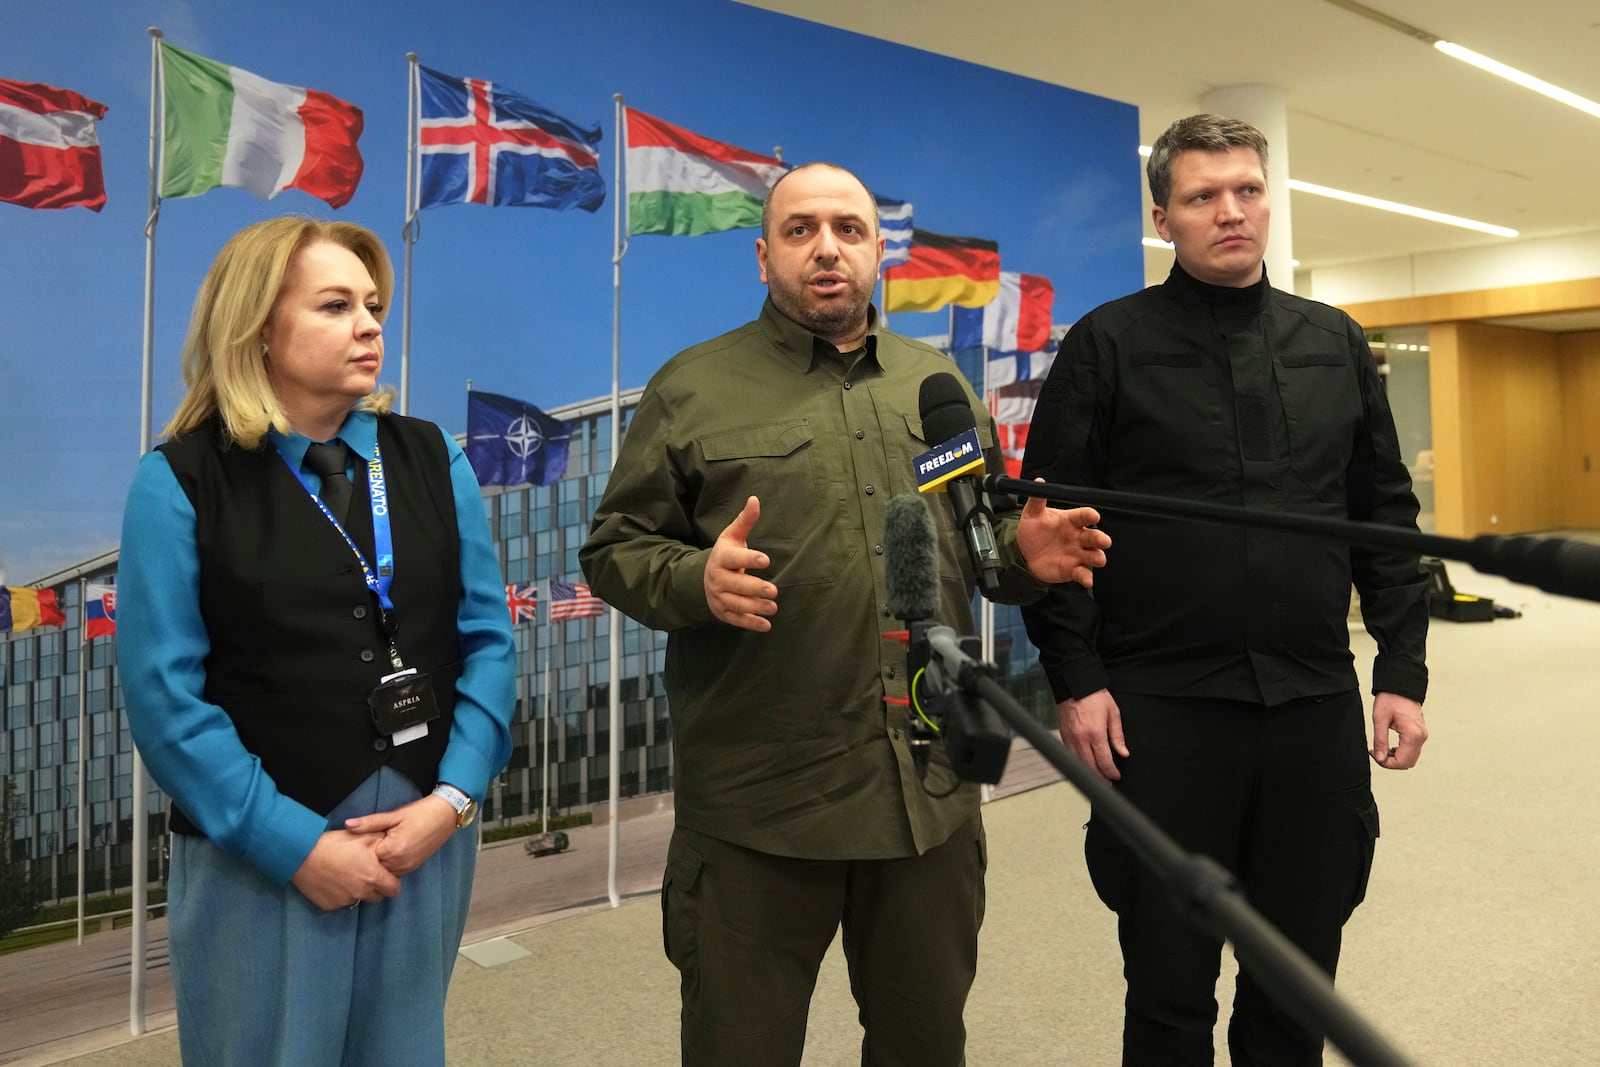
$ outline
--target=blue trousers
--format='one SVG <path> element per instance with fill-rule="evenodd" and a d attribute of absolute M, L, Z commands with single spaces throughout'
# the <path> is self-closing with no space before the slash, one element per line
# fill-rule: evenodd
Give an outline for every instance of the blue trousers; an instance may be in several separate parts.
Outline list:
<path fill-rule="evenodd" d="M 246 861 L 223 852 L 203 836 L 174 834 L 169 886 L 169 941 L 183 1062 L 191 1067 L 382 1067 L 445 1064 L 444 1003 L 449 980 L 464 928 L 476 859 L 476 834 L 458 831 L 419 869 L 404 877 L 398 897 L 325 912 L 289 884 L 278 885 Z M 393 809 L 418 798 L 418 789 L 400 773 L 382 767 L 329 814 L 329 828 L 341 828 L 345 818 Z"/>

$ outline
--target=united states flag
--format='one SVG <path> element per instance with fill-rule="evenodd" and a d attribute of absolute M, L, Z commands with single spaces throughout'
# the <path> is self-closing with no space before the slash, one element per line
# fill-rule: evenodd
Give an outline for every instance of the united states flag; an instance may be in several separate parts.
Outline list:
<path fill-rule="evenodd" d="M 605 199 L 605 187 L 599 169 L 600 126 L 582 127 L 507 89 L 482 79 L 458 78 L 419 66 L 419 146 L 421 158 L 420 208 L 444 204 L 473 203 L 497 206 L 528 206 L 596 211 Z"/>
<path fill-rule="evenodd" d="M 506 584 L 506 600 L 512 624 L 536 621 L 537 587 L 532 584 Z"/>
<path fill-rule="evenodd" d="M 575 619 L 602 615 L 606 609 L 604 602 L 592 594 L 590 588 L 584 583 L 569 583 L 552 579 L 550 583 L 550 616 L 552 620 Z"/>

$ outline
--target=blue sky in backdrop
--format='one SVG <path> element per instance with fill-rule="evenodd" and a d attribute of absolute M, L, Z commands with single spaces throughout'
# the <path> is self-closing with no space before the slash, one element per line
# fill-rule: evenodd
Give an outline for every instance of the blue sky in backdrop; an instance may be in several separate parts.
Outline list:
<path fill-rule="evenodd" d="M 34 211 L 0 203 L 0 576 L 21 585 L 116 546 L 124 497 L 138 458 L 151 48 L 146 26 L 159 26 L 171 44 L 273 80 L 326 91 L 363 108 L 365 174 L 352 201 L 338 212 L 294 189 L 267 203 L 234 188 L 163 202 L 156 232 L 153 427 L 157 435 L 180 397 L 179 353 L 194 294 L 212 257 L 231 233 L 255 220 L 289 212 L 345 218 L 374 228 L 401 269 L 409 50 L 437 71 L 498 82 L 581 124 L 600 124 L 608 202 L 596 213 L 457 205 L 424 211 L 413 276 L 410 412 L 458 433 L 465 429 L 466 383 L 553 408 L 611 392 L 614 109 L 612 97 L 694 132 L 798 163 L 825 158 L 856 170 L 878 194 L 913 202 L 918 227 L 998 240 L 1004 269 L 1048 275 L 1055 283 L 1057 323 L 1142 285 L 1137 111 L 1125 105 L 720 0 L 619 0 L 421 3 L 410 0 L 283 0 L 263 5 L 179 0 L 54 0 L 0 8 L 0 77 L 69 87 L 109 106 L 99 126 L 108 197 L 105 210 Z M 622 387 L 638 387 L 674 352 L 753 318 L 762 300 L 750 229 L 691 238 L 644 236 L 632 240 L 622 266 Z M 399 294 L 386 331 L 385 382 L 400 384 Z M 893 316 L 893 328 L 919 337 L 945 331 L 944 313 Z"/>

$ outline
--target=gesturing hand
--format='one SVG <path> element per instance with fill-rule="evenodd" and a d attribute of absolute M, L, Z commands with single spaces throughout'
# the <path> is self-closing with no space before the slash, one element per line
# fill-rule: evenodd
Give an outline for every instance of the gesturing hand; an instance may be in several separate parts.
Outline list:
<path fill-rule="evenodd" d="M 771 566 L 767 554 L 749 548 L 747 538 L 761 515 L 758 497 L 750 496 L 740 514 L 719 535 L 708 556 L 704 574 L 704 585 L 707 602 L 714 617 L 727 624 L 758 632 L 768 632 L 772 625 L 767 617 L 776 614 L 777 587 L 770 582 L 746 573 L 747 569 L 761 569 Z"/>

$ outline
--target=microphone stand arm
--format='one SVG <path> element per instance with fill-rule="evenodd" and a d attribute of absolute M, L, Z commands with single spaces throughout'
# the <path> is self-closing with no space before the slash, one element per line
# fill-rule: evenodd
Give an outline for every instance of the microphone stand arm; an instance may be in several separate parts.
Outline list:
<path fill-rule="evenodd" d="M 955 688 L 945 707 L 958 716 L 977 706 L 987 715 L 996 715 L 1027 740 L 1091 803 L 1095 816 L 1102 819 L 1167 886 L 1181 914 L 1196 927 L 1233 943 L 1239 961 L 1279 1005 L 1325 1032 L 1331 1042 L 1358 1067 L 1406 1067 L 1411 1063 L 1339 997 L 1327 975 L 1246 903 L 1232 874 L 1210 857 L 1186 852 L 1088 766 L 1069 752 L 1051 732 L 1031 716 L 992 676 L 993 668 L 970 655 L 951 628 L 937 625 L 926 632 L 935 687 Z M 961 725 L 946 720 L 945 738 L 983 733 L 982 719 Z M 962 762 L 952 753 L 952 763 L 959 768 Z"/>
<path fill-rule="evenodd" d="M 1600 601 L 1600 545 L 1552 537 L 1485 535 L 1464 539 L 1379 524 L 1249 508 L 1203 501 L 1025 480 L 986 474 L 980 481 L 985 491 L 1027 497 L 1034 496 L 1064 504 L 1155 516 L 1196 519 L 1226 526 L 1285 531 L 1372 548 L 1386 549 L 1463 561 L 1482 573 L 1496 575 L 1558 595 Z"/>

